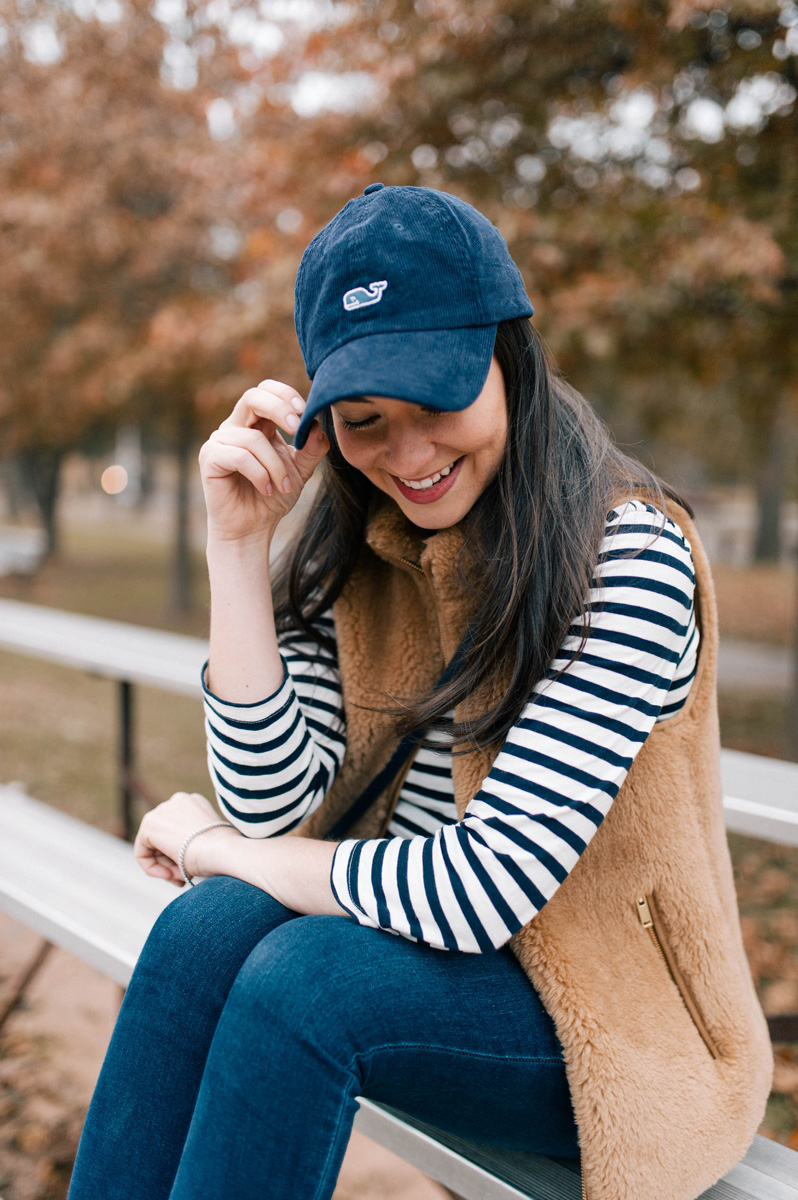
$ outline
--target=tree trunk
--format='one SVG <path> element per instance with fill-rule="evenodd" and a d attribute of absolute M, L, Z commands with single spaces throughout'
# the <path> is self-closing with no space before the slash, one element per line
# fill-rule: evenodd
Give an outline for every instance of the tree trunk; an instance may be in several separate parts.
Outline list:
<path fill-rule="evenodd" d="M 759 472 L 757 491 L 757 520 L 753 551 L 753 561 L 757 563 L 779 562 L 782 545 L 782 520 L 783 502 L 792 429 L 788 418 L 786 402 L 778 405 L 769 431 Z"/>
<path fill-rule="evenodd" d="M 798 576 L 796 582 L 796 613 L 794 621 L 793 648 L 792 654 L 793 658 L 792 685 L 789 700 L 786 755 L 791 761 L 798 762 Z M 798 555 L 795 563 L 798 565 Z"/>
<path fill-rule="evenodd" d="M 60 531 L 58 521 L 58 502 L 60 494 L 61 468 L 65 452 L 61 448 L 42 447 L 25 451 L 20 456 L 24 477 L 34 496 L 45 532 L 45 556 L 53 555 L 58 552 L 60 541 Z"/>
<path fill-rule="evenodd" d="M 194 417 L 193 407 L 186 409 L 180 414 L 176 439 L 177 480 L 175 500 L 175 538 L 173 555 L 170 606 L 173 613 L 184 615 L 190 612 L 193 606 L 193 577 L 190 541 L 190 490 L 193 461 Z"/>
<path fill-rule="evenodd" d="M 769 427 L 764 433 L 764 442 L 756 490 L 757 510 L 756 533 L 754 541 L 754 563 L 778 563 L 781 555 L 785 493 L 788 473 L 796 441 L 796 404 L 798 396 L 794 390 L 788 389 L 781 394 L 775 406 Z"/>
<path fill-rule="evenodd" d="M 25 486 L 24 467 L 17 456 L 5 460 L 3 472 L 3 479 L 8 516 L 11 521 L 18 521 L 30 506 L 31 497 L 30 489 Z"/>

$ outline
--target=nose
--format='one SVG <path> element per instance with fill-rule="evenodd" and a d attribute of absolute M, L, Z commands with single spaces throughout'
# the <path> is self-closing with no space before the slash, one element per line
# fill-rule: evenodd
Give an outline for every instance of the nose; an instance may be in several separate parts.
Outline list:
<path fill-rule="evenodd" d="M 425 432 L 418 428 L 408 427 L 391 429 L 384 457 L 385 468 L 390 474 L 411 479 L 422 477 L 427 469 L 434 464 L 437 452 L 436 447 Z"/>

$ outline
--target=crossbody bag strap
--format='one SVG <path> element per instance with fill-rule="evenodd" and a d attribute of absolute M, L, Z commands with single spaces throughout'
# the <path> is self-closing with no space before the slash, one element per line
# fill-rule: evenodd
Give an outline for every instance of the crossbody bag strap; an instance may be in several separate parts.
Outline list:
<path fill-rule="evenodd" d="M 426 732 L 426 726 L 422 726 L 404 735 L 394 753 L 387 764 L 369 784 L 331 828 L 326 835 L 327 840 L 342 838 L 351 826 L 365 814 L 371 806 L 396 777 L 402 768 L 415 753 L 417 747 Z M 462 667 L 472 640 L 468 631 L 435 685 L 435 691 L 447 685 Z"/>

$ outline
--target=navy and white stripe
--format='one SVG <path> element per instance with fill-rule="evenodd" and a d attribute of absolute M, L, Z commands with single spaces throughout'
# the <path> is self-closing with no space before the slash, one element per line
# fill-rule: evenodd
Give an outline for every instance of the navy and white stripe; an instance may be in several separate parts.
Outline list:
<path fill-rule="evenodd" d="M 459 822 L 455 808 L 447 737 L 440 734 L 441 751 L 420 750 L 407 775 L 386 838 L 343 841 L 335 851 L 331 884 L 339 902 L 360 924 L 377 927 L 441 948 L 480 952 L 499 947 L 541 909 L 569 873 L 605 816 L 638 751 L 656 721 L 666 720 L 683 706 L 695 672 L 698 638 L 693 606 L 694 572 L 689 544 L 678 527 L 654 507 L 635 500 L 610 514 L 589 599 L 591 633 L 583 653 L 574 660 L 581 629 L 577 623 L 510 732 L 491 770 Z M 294 827 L 320 804 L 344 756 L 345 734 L 339 675 L 334 657 L 296 633 L 280 639 L 287 675 L 275 695 L 257 705 L 228 705 L 206 692 L 209 762 L 220 805 L 230 820 L 249 836 L 270 836 Z"/>
<path fill-rule="evenodd" d="M 222 811 L 244 834 L 260 837 L 285 833 L 297 826 L 316 809 L 333 782 L 345 752 L 345 720 L 336 658 L 316 643 L 308 643 L 301 634 L 292 632 L 279 638 L 285 671 L 280 688 L 264 701 L 246 705 L 224 702 L 208 690 L 202 671 L 209 773 Z M 333 638 L 335 634 L 331 615 L 318 622 Z"/>

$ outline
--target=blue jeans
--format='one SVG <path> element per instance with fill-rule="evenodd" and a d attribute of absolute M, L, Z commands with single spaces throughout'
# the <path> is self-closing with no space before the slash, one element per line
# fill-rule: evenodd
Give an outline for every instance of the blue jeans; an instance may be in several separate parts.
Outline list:
<path fill-rule="evenodd" d="M 560 1046 L 551 1019 L 509 949 L 479 956 L 439 951 L 338 916 L 299 916 L 256 887 L 228 877 L 216 877 L 179 896 L 162 914 L 148 939 L 125 997 L 87 1117 L 68 1200 L 326 1200 L 332 1195 L 360 1096 L 391 1105 L 439 1128 L 481 1141 L 566 1157 L 578 1156 L 576 1132 Z"/>

